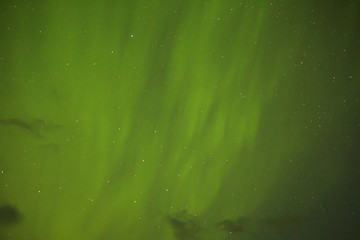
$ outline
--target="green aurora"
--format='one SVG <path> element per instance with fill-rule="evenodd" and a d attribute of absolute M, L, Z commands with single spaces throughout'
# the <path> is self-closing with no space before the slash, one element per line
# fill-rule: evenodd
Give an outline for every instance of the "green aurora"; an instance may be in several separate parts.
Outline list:
<path fill-rule="evenodd" d="M 17 1 L 3 0 L 0 5 L 0 240 L 79 240 L 148 239 L 152 240 L 295 239 L 360 239 L 360 192 L 356 184 L 360 182 L 359 171 L 360 115 L 360 2 L 355 0 L 305 1 L 266 0 L 152 1 L 137 0 L 89 1 L 51 0 Z"/>

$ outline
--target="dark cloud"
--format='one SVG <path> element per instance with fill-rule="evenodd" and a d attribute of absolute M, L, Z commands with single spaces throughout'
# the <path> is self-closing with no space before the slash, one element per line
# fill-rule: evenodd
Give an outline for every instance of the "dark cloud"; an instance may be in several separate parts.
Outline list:
<path fill-rule="evenodd" d="M 240 233 L 244 232 L 244 223 L 246 219 L 242 217 L 237 218 L 239 219 L 234 220 L 226 219 L 222 221 L 217 223 L 216 226 L 220 227 L 221 229 L 221 230 L 233 233 Z"/>
<path fill-rule="evenodd" d="M 180 240 L 195 239 L 199 239 L 199 234 L 201 230 L 200 226 L 197 222 L 195 216 L 188 214 L 185 210 L 168 217 L 168 221 L 171 226 L 173 230 L 174 234 L 175 237 Z"/>
<path fill-rule="evenodd" d="M 9 205 L 3 205 L 1 206 L 0 207 L 0 226 L 4 226 L 9 225 L 16 224 L 20 222 L 22 218 L 22 216 L 15 206 Z"/>
<path fill-rule="evenodd" d="M 14 126 L 29 132 L 36 136 L 37 137 L 41 137 L 41 135 L 36 131 L 35 130 L 32 125 L 20 119 L 14 118 L 10 119 L 0 119 L 0 125 L 5 126 Z"/>
<path fill-rule="evenodd" d="M 26 121 L 22 119 L 16 118 L 2 118 L 4 119 L 0 119 L 0 126 L 13 126 L 28 132 L 32 134 L 34 136 L 38 138 L 42 138 L 42 132 L 45 131 L 54 129 L 58 129 L 59 125 L 51 123 L 51 122 L 45 120 L 39 119 L 35 119 L 31 121 Z"/>

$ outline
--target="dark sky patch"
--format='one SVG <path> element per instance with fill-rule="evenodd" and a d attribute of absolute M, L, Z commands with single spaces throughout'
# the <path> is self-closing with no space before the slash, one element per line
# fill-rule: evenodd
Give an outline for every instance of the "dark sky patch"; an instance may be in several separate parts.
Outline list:
<path fill-rule="evenodd" d="M 271 229 L 281 235 L 289 231 L 301 223 L 301 219 L 300 217 L 286 214 L 287 215 L 275 216 L 265 217 L 263 220 L 263 222 L 266 227 Z"/>
<path fill-rule="evenodd" d="M 244 232 L 244 224 L 245 218 L 241 217 L 238 218 L 234 220 L 226 219 L 222 221 L 217 223 L 216 226 L 220 228 L 222 230 L 227 232 L 236 233 L 240 233 Z"/>

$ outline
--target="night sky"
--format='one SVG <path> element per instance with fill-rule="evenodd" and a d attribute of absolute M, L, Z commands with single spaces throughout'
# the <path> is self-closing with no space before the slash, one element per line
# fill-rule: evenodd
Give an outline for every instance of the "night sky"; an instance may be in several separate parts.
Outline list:
<path fill-rule="evenodd" d="M 26 1 L 0 0 L 0 240 L 265 240 L 360 240 L 360 157 L 360 115 L 360 2 L 356 0 L 208 0 L 91 0 L 42 0 Z"/>

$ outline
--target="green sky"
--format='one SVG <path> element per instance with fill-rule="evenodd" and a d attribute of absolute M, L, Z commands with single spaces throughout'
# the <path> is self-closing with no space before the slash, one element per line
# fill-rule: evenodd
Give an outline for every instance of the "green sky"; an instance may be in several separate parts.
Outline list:
<path fill-rule="evenodd" d="M 304 1 L 266 0 L 173 0 L 125 0 L 87 1 L 55 0 L 15 1 L 5 0 L 0 2 L 0 240 L 111 240 L 116 239 L 197 240 L 360 239 L 360 192 L 355 185 L 360 181 L 359 172 L 360 114 L 360 2 L 356 0 Z"/>

